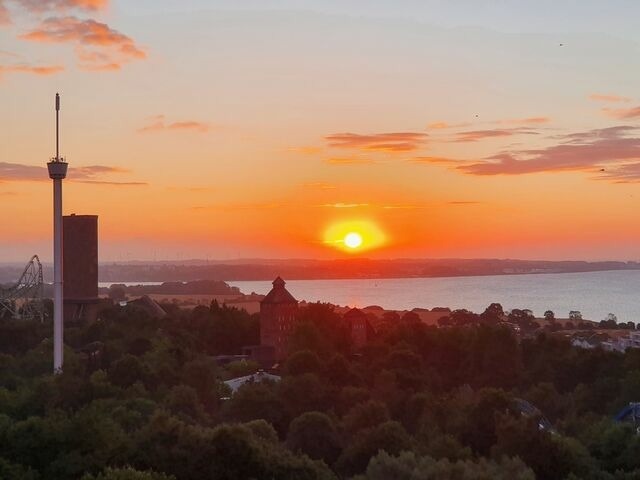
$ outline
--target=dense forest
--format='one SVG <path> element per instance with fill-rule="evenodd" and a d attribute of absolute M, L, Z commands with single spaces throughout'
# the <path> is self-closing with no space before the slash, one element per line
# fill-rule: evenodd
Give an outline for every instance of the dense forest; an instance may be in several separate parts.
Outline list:
<path fill-rule="evenodd" d="M 330 305 L 313 304 L 300 310 L 299 322 L 292 335 L 288 357 L 279 368 L 280 382 L 248 383 L 232 393 L 222 381 L 254 372 L 258 366 L 244 359 L 219 367 L 214 356 L 239 353 L 242 346 L 259 343 L 259 317 L 215 304 L 184 311 L 166 304 L 169 316 L 157 320 L 133 306 L 113 308 L 104 312 L 97 323 L 66 327 L 65 373 L 51 376 L 51 324 L 4 320 L 0 322 L 0 478 L 8 480 L 67 479 L 98 480 L 149 480 L 328 479 L 386 480 L 582 479 L 623 480 L 640 479 L 640 439 L 633 424 L 615 422 L 612 417 L 630 402 L 640 400 L 640 350 L 628 350 L 626 354 L 572 348 L 566 340 L 547 332 L 519 340 L 511 330 L 488 321 L 478 325 L 430 327 L 408 318 L 378 324 L 376 339 L 359 351 L 354 351 L 346 325 Z"/>

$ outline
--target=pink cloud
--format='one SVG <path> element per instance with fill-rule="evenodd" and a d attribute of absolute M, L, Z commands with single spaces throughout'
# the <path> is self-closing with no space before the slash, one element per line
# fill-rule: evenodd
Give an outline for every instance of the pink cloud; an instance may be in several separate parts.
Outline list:
<path fill-rule="evenodd" d="M 478 162 L 471 162 L 453 168 L 465 173 L 475 175 L 515 175 L 544 172 L 573 171 L 593 171 L 607 164 L 617 164 L 631 160 L 640 159 L 640 138 L 628 136 L 636 132 L 636 127 L 624 126 L 606 128 L 576 133 L 559 137 L 564 142 L 545 148 L 501 153 Z"/>
<path fill-rule="evenodd" d="M 626 103 L 631 101 L 631 99 L 627 97 L 617 96 L 619 95 L 601 94 L 595 93 L 587 97 L 591 100 L 601 102 L 605 102 L 616 103 L 621 102 Z"/>
<path fill-rule="evenodd" d="M 486 139 L 493 138 L 508 137 L 516 135 L 538 135 L 538 132 L 529 129 L 519 128 L 511 128 L 509 129 L 492 129 L 468 131 L 457 133 L 452 141 L 459 143 L 474 142 Z"/>
<path fill-rule="evenodd" d="M 602 111 L 608 116 L 617 119 L 622 120 L 640 118 L 640 106 L 624 109 L 617 109 L 603 108 Z"/>
<path fill-rule="evenodd" d="M 4 26 L 9 25 L 12 23 L 9 11 L 4 3 L 0 0 L 0 26 Z"/>

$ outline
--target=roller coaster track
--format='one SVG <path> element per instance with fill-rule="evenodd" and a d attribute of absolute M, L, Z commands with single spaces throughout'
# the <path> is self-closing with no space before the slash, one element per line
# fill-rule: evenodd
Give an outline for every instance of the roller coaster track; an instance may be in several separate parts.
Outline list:
<path fill-rule="evenodd" d="M 42 266 L 37 255 L 34 255 L 27 264 L 17 283 L 7 286 L 0 285 L 0 319 L 8 317 L 26 320 L 33 320 L 37 319 L 43 321 L 44 317 L 43 298 L 43 279 Z"/>

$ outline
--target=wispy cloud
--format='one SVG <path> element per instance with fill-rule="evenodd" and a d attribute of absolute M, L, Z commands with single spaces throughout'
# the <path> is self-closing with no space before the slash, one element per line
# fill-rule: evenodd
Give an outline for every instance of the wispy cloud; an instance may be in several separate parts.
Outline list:
<path fill-rule="evenodd" d="M 209 124 L 204 122 L 190 120 L 171 122 L 167 123 L 163 114 L 155 117 L 150 124 L 138 129 L 138 132 L 145 133 L 163 131 L 190 131 L 202 133 L 207 133 L 211 128 Z"/>
<path fill-rule="evenodd" d="M 630 136 L 638 130 L 634 127 L 628 126 L 618 126 L 602 129 L 598 129 L 566 135 L 559 137 L 561 143 L 545 148 L 501 153 L 479 162 L 471 162 L 454 168 L 465 173 L 475 175 L 514 175 L 543 172 L 572 171 L 594 171 L 606 164 L 619 164 L 631 160 L 640 159 L 640 138 Z"/>
<path fill-rule="evenodd" d="M 367 207 L 371 206 L 367 203 L 345 203 L 340 202 L 336 203 L 332 203 L 319 205 L 322 207 L 329 208 L 347 209 L 352 208 L 358 208 Z"/>
<path fill-rule="evenodd" d="M 91 19 L 80 19 L 74 16 L 54 17 L 45 19 L 39 27 L 21 36 L 25 40 L 46 43 L 70 43 L 76 45 L 76 52 L 80 67 L 87 70 L 119 70 L 125 63 L 146 58 L 146 53 L 135 43 L 133 39 L 111 28 L 107 24 Z"/>
<path fill-rule="evenodd" d="M 607 168 L 601 168 L 597 170 L 596 175 L 592 178 L 599 180 L 603 180 L 610 181 L 614 183 L 640 183 L 640 162 L 631 162 L 618 165 L 607 166 Z"/>
<path fill-rule="evenodd" d="M 459 128 L 465 128 L 471 125 L 470 123 L 456 123 L 452 124 L 447 122 L 439 121 L 428 124 L 427 128 L 431 130 L 441 130 Z"/>
<path fill-rule="evenodd" d="M 284 204 L 275 202 L 266 202 L 264 203 L 231 203 L 208 205 L 200 205 L 191 207 L 192 210 L 201 211 L 216 211 L 231 212 L 251 210 L 267 210 L 276 209 L 284 206 Z"/>
<path fill-rule="evenodd" d="M 547 124 L 551 122 L 551 118 L 544 116 L 537 116 L 539 117 L 534 117 L 520 118 L 512 119 L 498 120 L 492 123 L 503 125 L 542 125 Z"/>
<path fill-rule="evenodd" d="M 460 160 L 451 158 L 443 157 L 423 156 L 415 157 L 408 160 L 408 162 L 418 164 L 429 165 L 433 164 L 440 165 L 446 165 L 459 164 L 464 161 Z"/>
<path fill-rule="evenodd" d="M 368 151 L 401 152 L 413 151 L 421 147 L 426 140 L 428 134 L 419 132 L 393 132 L 389 133 L 366 134 L 346 133 L 337 133 L 325 136 L 329 146 L 334 148 L 357 149 Z"/>
<path fill-rule="evenodd" d="M 6 6 L 3 2 L 4 1 L 0 0 L 0 26 L 4 26 L 9 25 L 12 23 L 9 11 Z"/>
<path fill-rule="evenodd" d="M 371 159 L 366 158 L 342 157 L 334 157 L 326 159 L 326 163 L 333 165 L 341 166 L 356 165 L 367 165 L 377 163 Z"/>
<path fill-rule="evenodd" d="M 307 182 L 309 183 L 305 183 L 301 184 L 302 187 L 310 189 L 325 190 L 335 190 L 337 187 L 334 185 L 329 183 L 323 182 Z"/>
<path fill-rule="evenodd" d="M 119 167 L 96 165 L 92 166 L 70 167 L 67 178 L 70 182 L 128 186 L 139 185 L 147 185 L 143 182 L 123 182 L 104 180 L 102 176 L 114 174 L 130 173 L 130 171 Z M 47 167 L 4 162 L 0 162 L 0 182 L 45 181 L 49 181 L 48 171 Z"/>
<path fill-rule="evenodd" d="M 631 98 L 616 95 L 608 94 L 603 94 L 596 93 L 589 95 L 589 99 L 593 101 L 601 102 L 616 103 L 627 103 L 631 101 Z"/>
<path fill-rule="evenodd" d="M 19 73 L 30 74 L 40 76 L 47 76 L 60 73 L 65 70 L 63 66 L 55 65 L 36 66 L 24 64 L 16 64 L 12 65 L 0 65 L 0 79 L 4 74 Z"/>
<path fill-rule="evenodd" d="M 603 108 L 602 110 L 604 114 L 615 119 L 624 120 L 640 118 L 640 106 L 635 106 L 637 107 L 619 109 Z"/>
<path fill-rule="evenodd" d="M 133 182 L 110 181 L 88 180 L 77 180 L 71 179 L 72 182 L 77 183 L 90 184 L 94 185 L 117 186 L 145 186 L 149 185 L 148 182 L 139 182 L 131 181 Z"/>
<path fill-rule="evenodd" d="M 525 128 L 508 128 L 506 129 L 491 129 L 467 131 L 457 133 L 452 141 L 458 143 L 475 142 L 486 139 L 508 137 L 518 135 L 537 135 L 539 132 Z"/>
<path fill-rule="evenodd" d="M 54 11 L 62 12 L 70 10 L 95 11 L 103 9 L 107 7 L 109 0 L 11 0 L 16 4 L 24 8 L 29 11 L 39 13 Z"/>

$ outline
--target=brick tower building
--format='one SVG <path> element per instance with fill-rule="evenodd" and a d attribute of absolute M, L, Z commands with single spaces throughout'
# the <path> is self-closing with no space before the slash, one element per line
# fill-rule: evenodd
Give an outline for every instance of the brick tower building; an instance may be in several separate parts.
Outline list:
<path fill-rule="evenodd" d="M 276 361 L 283 359 L 286 354 L 288 339 L 295 322 L 298 309 L 298 301 L 289 293 L 285 287 L 285 282 L 282 278 L 278 277 L 273 281 L 273 288 L 260 303 L 260 337 L 262 346 L 269 346 L 274 348 Z"/>
<path fill-rule="evenodd" d="M 98 217 L 94 215 L 73 215 L 63 216 L 63 253 L 64 313 L 65 322 L 88 321 L 94 320 L 97 315 L 99 306 L 98 281 Z"/>

